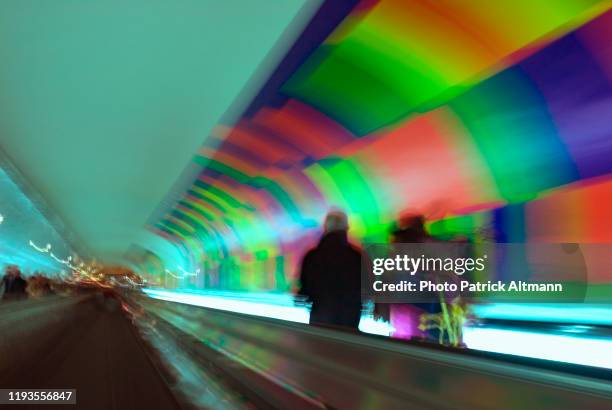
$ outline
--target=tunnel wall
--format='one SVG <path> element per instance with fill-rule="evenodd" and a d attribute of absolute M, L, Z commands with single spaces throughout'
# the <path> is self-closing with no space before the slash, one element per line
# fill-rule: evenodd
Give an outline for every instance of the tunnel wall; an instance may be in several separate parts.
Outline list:
<path fill-rule="evenodd" d="M 30 187 L 25 186 L 23 180 L 4 153 L 0 151 L 0 270 L 7 265 L 18 265 L 24 273 L 29 274 L 37 271 L 55 275 L 68 268 L 57 260 L 62 260 L 74 254 L 74 250 L 65 237 L 65 231 L 60 228 L 57 220 L 49 221 L 48 209 L 42 201 Z"/>

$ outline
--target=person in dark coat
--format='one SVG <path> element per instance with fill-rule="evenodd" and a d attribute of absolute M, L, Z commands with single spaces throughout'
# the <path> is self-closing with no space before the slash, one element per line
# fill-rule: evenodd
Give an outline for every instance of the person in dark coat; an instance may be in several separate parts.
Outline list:
<path fill-rule="evenodd" d="M 3 300 L 18 300 L 27 298 L 27 294 L 26 290 L 27 286 L 27 282 L 21 276 L 21 272 L 17 266 L 8 266 L 6 269 L 6 273 L 1 281 L 0 286 L 4 286 Z"/>
<path fill-rule="evenodd" d="M 309 324 L 357 329 L 359 324 L 362 310 L 361 293 L 361 272 L 362 252 L 348 241 L 347 235 L 348 227 L 348 222 L 346 214 L 340 211 L 331 211 L 326 217 L 324 225 L 324 233 L 316 247 L 308 252 L 303 259 L 300 274 L 300 287 L 298 294 L 312 304 Z"/>

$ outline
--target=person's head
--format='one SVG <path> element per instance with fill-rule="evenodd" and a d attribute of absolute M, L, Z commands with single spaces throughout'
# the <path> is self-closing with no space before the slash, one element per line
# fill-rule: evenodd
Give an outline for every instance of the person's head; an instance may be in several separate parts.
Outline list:
<path fill-rule="evenodd" d="M 342 211 L 338 209 L 331 209 L 327 214 L 325 218 L 324 225 L 324 229 L 325 233 L 336 232 L 340 231 L 344 232 L 348 231 L 348 218 L 346 214 Z"/>
<path fill-rule="evenodd" d="M 406 214 L 401 217 L 392 233 L 392 242 L 399 243 L 414 243 L 423 241 L 427 237 L 427 233 L 425 229 L 425 219 L 423 215 L 417 214 Z"/>
<path fill-rule="evenodd" d="M 19 277 L 20 275 L 20 271 L 17 265 L 9 265 L 5 267 L 5 272 L 7 276 L 15 277 Z"/>

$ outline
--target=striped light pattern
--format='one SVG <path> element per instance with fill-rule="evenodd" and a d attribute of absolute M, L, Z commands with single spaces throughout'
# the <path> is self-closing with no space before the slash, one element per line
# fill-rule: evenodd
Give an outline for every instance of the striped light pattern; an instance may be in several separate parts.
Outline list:
<path fill-rule="evenodd" d="M 550 241 L 611 242 L 612 217 L 608 210 L 612 201 L 612 121 L 612 14 L 608 0 L 470 2 L 385 0 L 359 2 L 340 24 L 287 74 L 274 74 L 258 98 L 236 122 L 219 124 L 192 160 L 202 171 L 173 208 L 149 229 L 169 243 L 174 253 L 166 251 L 159 269 L 150 279 L 166 287 L 283 292 L 294 287 L 296 267 L 304 251 L 316 242 L 322 217 L 332 205 L 348 210 L 353 240 L 386 241 L 390 224 L 404 211 L 422 212 L 431 220 L 430 231 L 438 236 L 483 235 L 504 242 Z M 590 281 L 601 284 L 612 283 L 610 272 L 598 272 Z M 180 270 L 201 272 L 194 276 L 180 276 Z"/>

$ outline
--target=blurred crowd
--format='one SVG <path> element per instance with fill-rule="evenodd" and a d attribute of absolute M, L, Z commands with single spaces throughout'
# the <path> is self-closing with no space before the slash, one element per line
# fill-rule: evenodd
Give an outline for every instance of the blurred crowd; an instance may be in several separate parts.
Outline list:
<path fill-rule="evenodd" d="M 299 274 L 299 288 L 297 292 L 297 304 L 306 303 L 311 306 L 310 324 L 350 331 L 357 331 L 363 311 L 367 310 L 361 295 L 361 267 L 364 256 L 363 250 L 348 240 L 347 232 L 349 228 L 347 215 L 342 210 L 332 210 L 327 215 L 323 224 L 323 234 L 315 247 L 306 253 L 302 261 Z M 392 335 L 397 338 L 426 340 L 448 345 L 462 346 L 462 324 L 466 317 L 468 299 L 461 295 L 438 294 L 424 303 L 375 303 L 373 309 L 373 319 L 388 322 L 394 330 Z M 408 214 L 401 217 L 390 231 L 389 244 L 416 244 L 448 242 L 470 245 L 467 237 L 435 238 L 427 232 L 425 216 L 417 214 Z"/>
<path fill-rule="evenodd" d="M 2 301 L 8 301 L 23 300 L 29 297 L 37 298 L 54 293 L 52 282 L 49 278 L 39 273 L 34 273 L 26 279 L 17 265 L 9 265 L 5 267 L 5 272 L 0 282 L 0 293 Z"/>

